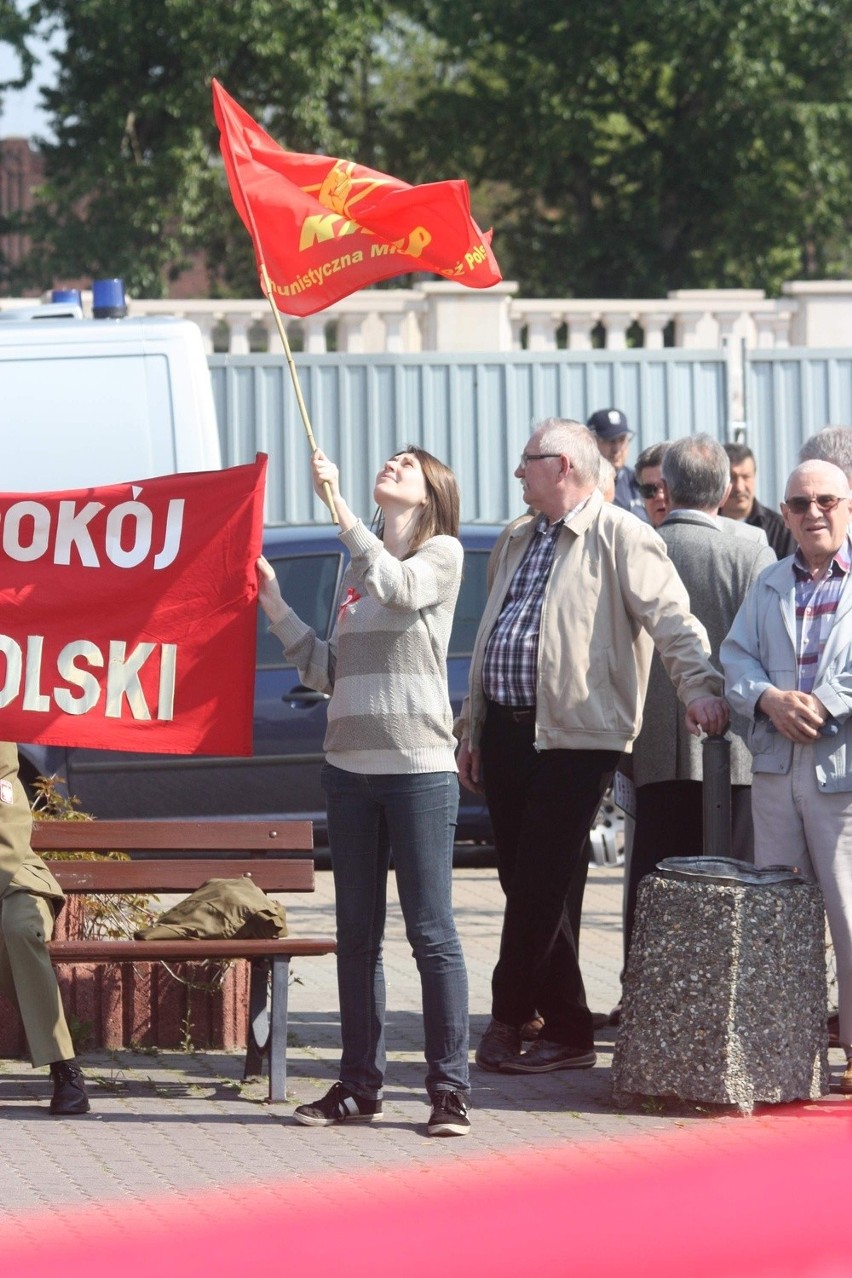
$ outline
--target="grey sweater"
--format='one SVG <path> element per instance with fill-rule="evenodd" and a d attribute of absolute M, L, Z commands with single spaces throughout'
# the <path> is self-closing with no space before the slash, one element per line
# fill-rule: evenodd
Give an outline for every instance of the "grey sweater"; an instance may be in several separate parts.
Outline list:
<path fill-rule="evenodd" d="M 410 558 L 400 562 L 386 551 L 379 539 L 359 522 L 340 536 L 352 556 L 343 580 L 336 623 L 329 641 L 323 641 L 291 611 L 269 629 L 281 642 L 287 656 L 297 667 L 304 685 L 331 695 L 324 748 L 328 762 L 346 771 L 368 774 L 426 773 L 456 770 L 446 667 L 447 650 L 461 577 L 463 553 L 459 540 L 444 535 L 431 538 Z"/>

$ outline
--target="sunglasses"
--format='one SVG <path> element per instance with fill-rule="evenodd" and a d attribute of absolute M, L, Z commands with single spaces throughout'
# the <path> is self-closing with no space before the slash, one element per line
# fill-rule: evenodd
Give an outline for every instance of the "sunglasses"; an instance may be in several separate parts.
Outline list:
<path fill-rule="evenodd" d="M 664 485 L 661 481 L 656 483 L 643 483 L 639 484 L 639 492 L 644 499 L 652 499 L 659 493 L 664 493 Z"/>
<path fill-rule="evenodd" d="M 799 516 L 805 515 L 809 510 L 812 504 L 816 504 L 821 512 L 827 513 L 834 510 L 844 498 L 829 494 L 822 494 L 812 498 L 802 496 L 790 497 L 784 503 L 787 509 L 793 514 Z"/>

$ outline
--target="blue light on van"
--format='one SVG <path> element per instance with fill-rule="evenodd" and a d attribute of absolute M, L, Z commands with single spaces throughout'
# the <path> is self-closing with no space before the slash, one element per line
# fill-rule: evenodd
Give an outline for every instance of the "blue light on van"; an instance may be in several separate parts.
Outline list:
<path fill-rule="evenodd" d="M 75 305 L 82 308 L 82 298 L 80 289 L 72 288 L 65 289 L 61 288 L 52 290 L 50 299 L 52 303 L 59 304 L 68 304 Z"/>
<path fill-rule="evenodd" d="M 127 315 L 127 307 L 123 280 L 117 278 L 93 280 L 92 291 L 92 314 L 95 319 L 112 318 L 121 318 Z"/>

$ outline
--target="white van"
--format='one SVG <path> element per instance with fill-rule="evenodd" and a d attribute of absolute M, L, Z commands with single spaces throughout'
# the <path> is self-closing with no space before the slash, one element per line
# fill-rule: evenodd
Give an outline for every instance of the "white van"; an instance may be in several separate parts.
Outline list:
<path fill-rule="evenodd" d="M 221 469 L 222 459 L 209 371 L 200 331 L 193 322 L 166 317 L 83 319 L 80 307 L 56 303 L 0 312 L 0 491 L 11 493 L 69 490 L 130 481 L 180 472 Z M 30 788 L 36 776 L 67 775 L 67 751 L 58 747 L 20 744 L 21 778 Z"/>
<path fill-rule="evenodd" d="M 0 331 L 0 490 L 7 492 L 55 491 L 128 481 L 179 472 L 222 468 L 222 461 L 210 375 L 200 331 L 192 322 L 173 318 L 83 319 L 76 308 L 49 305 L 1 313 Z"/>

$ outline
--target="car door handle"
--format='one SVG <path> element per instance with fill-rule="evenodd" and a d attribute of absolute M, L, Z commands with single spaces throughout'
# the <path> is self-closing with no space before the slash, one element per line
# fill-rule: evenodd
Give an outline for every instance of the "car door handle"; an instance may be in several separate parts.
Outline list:
<path fill-rule="evenodd" d="M 319 702 L 330 700 L 330 694 L 323 693 L 297 684 L 295 687 L 283 694 L 281 699 L 284 701 L 295 701 L 304 704 L 313 704 Z"/>

